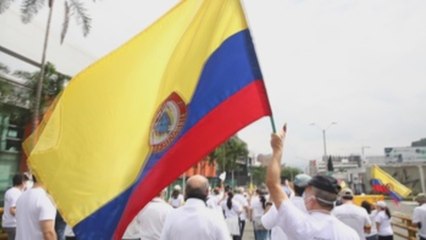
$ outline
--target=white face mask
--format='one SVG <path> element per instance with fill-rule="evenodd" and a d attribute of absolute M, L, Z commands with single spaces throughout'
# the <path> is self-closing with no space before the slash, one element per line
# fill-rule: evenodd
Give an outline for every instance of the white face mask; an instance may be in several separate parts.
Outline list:
<path fill-rule="evenodd" d="M 305 192 L 302 194 L 302 198 L 303 198 L 306 209 L 309 209 L 308 204 L 310 200 L 315 198 L 315 197 L 314 195 L 310 195 L 308 196 Z"/>
<path fill-rule="evenodd" d="M 29 180 L 25 182 L 25 190 L 27 190 L 33 187 L 34 184 L 32 180 Z"/>

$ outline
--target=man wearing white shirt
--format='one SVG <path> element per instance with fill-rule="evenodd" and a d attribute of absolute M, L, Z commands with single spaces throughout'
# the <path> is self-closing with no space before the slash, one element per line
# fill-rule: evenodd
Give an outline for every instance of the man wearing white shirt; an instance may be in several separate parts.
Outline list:
<path fill-rule="evenodd" d="M 281 161 L 283 150 L 283 141 L 286 131 L 286 125 L 280 134 L 273 134 L 271 137 L 271 146 L 273 151 L 272 158 L 268 165 L 267 171 L 266 182 L 270 192 L 271 199 L 278 210 L 279 218 L 279 226 L 283 229 L 289 239 L 296 240 L 339 240 L 343 239 L 348 240 L 361 240 L 355 231 L 330 214 L 335 202 L 339 188 L 337 182 L 334 178 L 327 176 L 316 176 L 311 179 L 304 193 L 304 199 L 305 205 L 309 213 L 307 214 L 295 207 L 288 197 L 283 191 L 280 184 Z"/>
<path fill-rule="evenodd" d="M 348 188 L 341 191 L 341 196 L 343 203 L 342 205 L 338 206 L 333 209 L 332 214 L 335 216 L 341 221 L 356 231 L 361 240 L 366 238 L 365 233 L 370 233 L 371 229 L 371 221 L 369 216 L 367 212 L 364 208 L 358 206 L 353 203 L 353 193 L 351 189 Z"/>
<path fill-rule="evenodd" d="M 5 192 L 4 201 L 4 208 L 3 206 L 4 212 L 2 218 L 2 226 L 4 230 L 7 234 L 9 240 L 14 240 L 16 231 L 16 220 L 15 216 L 16 212 L 16 203 L 21 195 L 24 188 L 24 177 L 20 174 L 16 174 L 13 178 L 13 186 Z"/>
<path fill-rule="evenodd" d="M 173 207 L 163 200 L 164 195 L 165 191 L 163 190 L 146 205 L 136 216 L 127 228 L 122 240 L 129 239 L 157 240 L 161 238 L 160 237 L 164 224 L 166 218 L 168 214 L 172 211 Z"/>
<path fill-rule="evenodd" d="M 32 188 L 24 192 L 18 200 L 16 206 L 16 218 L 17 222 L 16 235 L 16 240 L 56 240 L 56 235 L 54 227 L 54 223 L 56 214 L 56 209 L 47 194 L 42 185 L 38 183 L 35 177 L 33 177 L 34 184 Z"/>
<path fill-rule="evenodd" d="M 238 187 L 236 190 L 236 195 L 235 193 L 234 199 L 241 205 L 243 209 L 239 217 L 240 221 L 240 236 L 242 240 L 243 236 L 243 235 L 247 218 L 247 217 L 249 210 L 249 206 L 247 198 L 243 195 L 244 191 L 243 187 Z"/>
<path fill-rule="evenodd" d="M 426 240 L 426 194 L 422 193 L 421 193 L 417 195 L 415 200 L 419 203 L 419 206 L 414 209 L 413 214 L 412 220 L 414 225 L 419 228 L 419 239 L 422 240 Z"/>
<path fill-rule="evenodd" d="M 220 188 L 217 187 L 213 189 L 213 193 L 208 196 L 208 200 L 206 201 L 207 207 L 216 211 L 217 211 L 218 214 L 223 214 L 223 212 L 220 203 L 222 201 L 223 197 L 223 192 L 222 194 Z"/>
<path fill-rule="evenodd" d="M 261 220 L 266 229 L 271 229 L 271 240 L 285 240 L 289 238 L 287 236 L 279 226 L 277 226 L 279 221 L 279 217 L 278 212 L 274 204 L 268 211 L 268 212 L 263 215 Z M 309 175 L 303 174 L 297 174 L 293 183 L 294 186 L 293 197 L 290 198 L 290 201 L 298 208 L 303 212 L 307 213 L 306 207 L 305 207 L 302 195 L 311 178 Z"/>
<path fill-rule="evenodd" d="M 206 207 L 206 202 L 209 187 L 207 178 L 200 175 L 194 175 L 187 180 L 185 195 L 186 202 L 182 207 L 173 209 L 167 217 L 164 225 L 160 239 L 165 240 L 195 240 L 199 239 L 208 240 L 230 240 L 231 236 L 227 228 L 224 218 L 215 211 Z"/>

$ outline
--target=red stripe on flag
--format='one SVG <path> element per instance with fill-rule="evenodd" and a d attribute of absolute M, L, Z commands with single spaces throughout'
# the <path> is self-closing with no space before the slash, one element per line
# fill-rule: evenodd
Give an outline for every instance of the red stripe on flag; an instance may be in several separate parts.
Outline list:
<path fill-rule="evenodd" d="M 268 100 L 263 81 L 257 80 L 242 89 L 216 107 L 195 125 L 173 146 L 169 150 L 144 179 L 135 189 L 128 201 L 119 223 L 114 234 L 114 239 L 120 239 L 128 225 L 144 205 L 148 203 L 159 191 L 168 185 L 194 164 L 202 159 L 221 143 L 233 135 L 242 128 L 263 116 L 271 115 L 271 110 L 268 103 Z"/>

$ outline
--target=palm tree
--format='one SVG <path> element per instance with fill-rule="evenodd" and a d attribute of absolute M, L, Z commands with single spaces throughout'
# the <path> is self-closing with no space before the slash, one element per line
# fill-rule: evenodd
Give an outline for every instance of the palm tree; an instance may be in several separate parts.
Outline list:
<path fill-rule="evenodd" d="M 62 30 L 61 35 L 61 42 L 62 44 L 68 30 L 69 22 L 72 15 L 76 21 L 78 25 L 81 25 L 83 34 L 86 37 L 90 31 L 91 27 L 91 22 L 92 20 L 88 14 L 84 3 L 79 0 L 64 0 L 64 17 Z M 29 23 L 38 12 L 45 6 L 46 0 L 22 0 L 21 5 L 21 19 L 23 23 Z M 0 0 L 0 14 L 4 13 L 10 6 L 14 0 Z M 49 8 L 53 7 L 54 0 L 48 0 L 48 6 Z M 94 2 L 97 0 L 91 0 Z"/>
<path fill-rule="evenodd" d="M 6 96 L 12 91 L 12 89 L 10 85 L 2 81 L 0 81 L 0 95 L 1 97 Z M 2 63 L 0 63 L 0 76 L 4 74 L 9 74 L 10 72 L 9 68 L 5 65 Z M 3 103 L 0 102 L 0 112 L 3 108 Z"/>
<path fill-rule="evenodd" d="M 91 19 L 88 15 L 83 3 L 79 0 L 65 0 L 65 14 L 61 38 L 61 43 L 62 43 L 67 31 L 70 16 L 74 15 L 78 23 L 82 25 L 83 35 L 86 37 L 90 30 Z M 45 70 L 46 53 L 48 42 L 54 2 L 54 0 L 48 0 L 49 13 L 46 26 L 45 38 L 42 56 L 39 78 L 37 84 L 36 94 L 34 107 L 33 126 L 34 131 L 39 122 L 40 110 L 40 104 L 43 85 L 44 70 Z M 21 18 L 24 23 L 30 22 L 33 18 L 45 4 L 46 0 L 22 0 L 21 9 Z M 9 8 L 11 3 L 15 0 L 0 0 L 0 14 Z"/>
<path fill-rule="evenodd" d="M 64 88 L 66 84 L 70 79 L 70 77 L 57 72 L 55 66 L 51 63 L 47 62 L 43 72 L 45 81 L 43 83 L 42 87 L 40 103 L 41 109 L 47 108 L 53 100 Z M 24 80 L 26 86 L 33 90 L 30 95 L 28 100 L 30 101 L 32 105 L 31 109 L 34 111 L 35 110 L 34 105 L 37 103 L 33 100 L 36 98 L 36 92 L 38 80 L 40 77 L 41 71 L 28 72 L 26 71 L 15 71 L 12 75 Z"/>
<path fill-rule="evenodd" d="M 0 73 L 3 73 L 8 74 L 10 71 L 8 67 L 9 66 L 7 66 L 2 63 L 0 63 Z"/>

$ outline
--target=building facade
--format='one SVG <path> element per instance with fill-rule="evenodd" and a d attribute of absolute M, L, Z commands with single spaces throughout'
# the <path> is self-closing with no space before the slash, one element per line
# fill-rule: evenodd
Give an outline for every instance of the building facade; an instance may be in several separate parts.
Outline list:
<path fill-rule="evenodd" d="M 31 117 L 30 108 L 30 100 L 31 89 L 20 83 L 4 76 L 0 75 L 0 202 L 2 202 L 5 190 L 10 187 L 12 182 L 11 180 L 14 174 L 25 169 L 22 169 L 22 142 L 24 138 L 25 129 Z"/>

